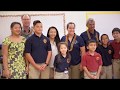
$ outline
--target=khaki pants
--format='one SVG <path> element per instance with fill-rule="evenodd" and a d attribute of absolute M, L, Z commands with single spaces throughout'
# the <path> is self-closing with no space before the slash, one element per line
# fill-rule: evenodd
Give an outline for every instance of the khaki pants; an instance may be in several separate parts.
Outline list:
<path fill-rule="evenodd" d="M 70 67 L 69 73 L 70 79 L 80 79 L 80 64 L 76 65 L 73 66 L 72 64 Z"/>
<path fill-rule="evenodd" d="M 48 65 L 44 71 L 39 71 L 30 64 L 29 65 L 29 79 L 49 79 L 49 73 L 50 69 L 49 71 L 49 67 Z M 42 64 L 37 64 L 40 65 Z"/>
<path fill-rule="evenodd" d="M 54 68 L 50 68 L 50 74 L 49 78 L 52 79 L 54 79 Z"/>
<path fill-rule="evenodd" d="M 113 78 L 116 79 L 120 79 L 120 59 L 113 59 Z"/>
<path fill-rule="evenodd" d="M 102 74 L 100 75 L 100 79 L 112 79 L 112 65 L 108 65 L 110 66 L 102 66 Z"/>
<path fill-rule="evenodd" d="M 84 79 L 90 79 L 86 73 L 84 71 Z M 89 72 L 93 75 L 96 75 L 97 72 Z M 96 78 L 99 79 L 99 77 Z"/>
<path fill-rule="evenodd" d="M 55 72 L 54 77 L 54 79 L 69 79 L 69 75 L 64 73 L 65 72 Z"/>

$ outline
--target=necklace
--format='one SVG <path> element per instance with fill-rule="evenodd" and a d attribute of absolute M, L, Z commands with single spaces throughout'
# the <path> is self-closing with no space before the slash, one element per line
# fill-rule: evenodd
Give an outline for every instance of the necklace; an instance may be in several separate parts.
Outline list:
<path fill-rule="evenodd" d="M 76 35 L 75 33 L 71 42 L 69 51 L 72 51 L 73 50 L 73 46 L 75 43 L 76 39 Z M 66 35 L 66 41 L 64 41 L 68 44 L 69 35 Z"/>
<path fill-rule="evenodd" d="M 95 38 L 96 36 L 97 44 L 101 45 L 101 43 L 100 43 L 98 38 L 98 34 L 96 32 Z M 91 37 L 89 31 L 87 29 L 87 34 L 90 41 Z"/>

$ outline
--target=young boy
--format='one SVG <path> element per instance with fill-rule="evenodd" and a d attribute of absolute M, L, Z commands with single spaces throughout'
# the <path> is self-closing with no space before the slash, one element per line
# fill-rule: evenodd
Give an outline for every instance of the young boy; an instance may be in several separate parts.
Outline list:
<path fill-rule="evenodd" d="M 34 34 L 30 37 L 27 39 L 25 46 L 25 55 L 26 59 L 30 62 L 29 67 L 29 78 L 32 79 L 49 79 L 49 69 L 48 65 L 51 58 L 52 53 L 51 50 L 51 46 L 50 42 L 48 38 L 42 34 L 42 23 L 38 20 L 34 21 L 33 24 Z"/>
<path fill-rule="evenodd" d="M 97 42 L 94 40 L 90 40 L 89 42 L 88 40 L 88 45 L 87 46 L 88 52 L 87 52 L 83 55 L 82 60 L 81 62 L 83 67 L 84 73 L 84 79 L 99 79 L 100 74 L 102 66 L 102 59 L 100 54 L 96 52 L 95 51 L 97 46 Z"/>
<path fill-rule="evenodd" d="M 98 52 L 102 57 L 103 64 L 102 69 L 102 71 L 100 77 L 102 79 L 112 79 L 112 65 L 113 51 L 114 53 L 113 49 L 109 44 L 109 36 L 106 34 L 102 34 L 101 37 L 101 44 L 103 45 L 99 45 L 96 50 L 96 52 Z"/>
<path fill-rule="evenodd" d="M 113 59 L 113 78 L 116 79 L 120 79 L 120 29 L 118 28 L 114 28 L 112 31 L 112 35 L 114 39 L 111 43 L 111 47 L 112 46 L 114 50 Z"/>

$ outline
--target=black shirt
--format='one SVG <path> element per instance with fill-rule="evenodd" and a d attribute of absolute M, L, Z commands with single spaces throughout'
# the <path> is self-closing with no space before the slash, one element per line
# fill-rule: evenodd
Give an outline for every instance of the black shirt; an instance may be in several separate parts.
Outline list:
<path fill-rule="evenodd" d="M 96 52 L 97 52 L 102 56 L 103 66 L 107 66 L 112 64 L 113 52 L 114 54 L 113 48 L 110 46 L 105 47 L 101 45 L 99 45 L 96 50 Z"/>

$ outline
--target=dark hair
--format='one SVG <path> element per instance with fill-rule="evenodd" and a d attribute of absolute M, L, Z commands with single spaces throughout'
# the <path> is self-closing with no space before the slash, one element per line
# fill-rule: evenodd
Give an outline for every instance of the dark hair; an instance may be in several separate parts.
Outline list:
<path fill-rule="evenodd" d="M 70 21 L 67 25 L 67 30 L 70 24 L 74 24 L 74 28 L 75 27 L 75 23 L 71 22 Z"/>
<path fill-rule="evenodd" d="M 67 48 L 67 54 L 66 52 L 67 56 L 67 61 L 70 62 L 71 58 L 71 57 L 68 50 L 68 44 L 65 42 L 59 42 L 58 45 L 58 52 L 61 57 L 62 55 L 60 51 L 60 47 L 61 45 L 65 45 Z"/>
<path fill-rule="evenodd" d="M 48 39 L 50 37 L 49 34 L 49 33 L 51 29 L 55 29 L 56 31 L 56 36 L 54 42 L 55 40 L 57 46 L 60 41 L 59 33 L 56 27 L 52 26 L 50 27 L 49 28 L 47 34 Z"/>
<path fill-rule="evenodd" d="M 96 44 L 98 43 L 94 40 L 92 39 L 87 42 L 87 46 L 91 43 L 96 43 Z"/>
<path fill-rule="evenodd" d="M 119 28 L 115 28 L 112 30 L 112 34 L 117 31 L 118 32 L 120 33 L 120 29 Z"/>
<path fill-rule="evenodd" d="M 32 17 L 28 14 L 23 14 L 21 17 L 22 20 L 23 18 L 23 16 L 27 15 L 31 18 Z"/>
<path fill-rule="evenodd" d="M 13 26 L 17 24 L 20 25 L 21 30 L 22 28 L 22 27 L 20 23 L 18 22 L 12 22 L 10 26 L 10 28 L 11 28 L 15 27 Z"/>
<path fill-rule="evenodd" d="M 34 26 L 38 23 L 42 23 L 41 22 L 40 20 L 36 20 L 33 22 L 33 26 Z"/>
<path fill-rule="evenodd" d="M 103 36 L 107 36 L 109 40 L 109 36 L 106 34 L 102 34 L 101 37 L 101 41 Z"/>

